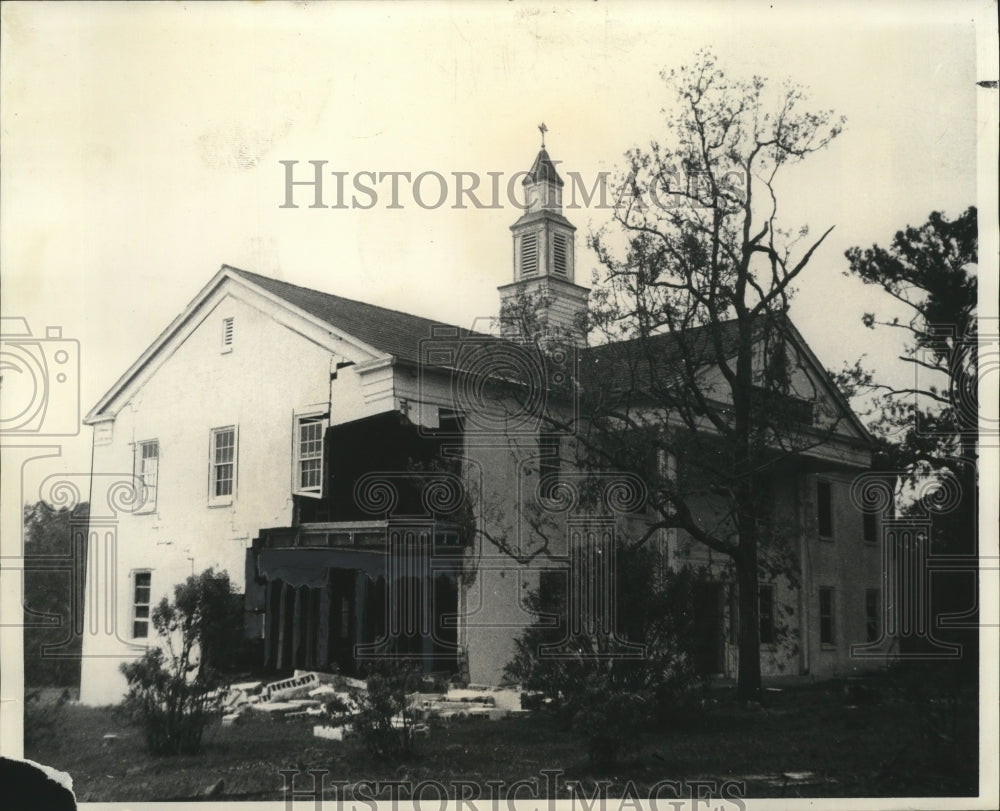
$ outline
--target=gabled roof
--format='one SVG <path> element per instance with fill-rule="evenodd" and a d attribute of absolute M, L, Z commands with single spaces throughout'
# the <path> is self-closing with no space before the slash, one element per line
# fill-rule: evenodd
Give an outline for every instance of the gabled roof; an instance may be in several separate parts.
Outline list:
<path fill-rule="evenodd" d="M 433 337 L 435 328 L 444 328 L 451 340 L 460 340 L 474 334 L 470 331 L 417 316 L 313 290 L 229 266 L 224 264 L 212 279 L 102 397 L 84 418 L 86 424 L 94 423 L 113 414 L 112 404 L 120 395 L 139 383 L 168 349 L 169 343 L 188 328 L 200 307 L 226 282 L 246 285 L 301 318 L 350 340 L 363 351 L 376 356 L 382 355 L 406 362 L 418 363 L 423 340 Z"/>
<path fill-rule="evenodd" d="M 345 333 L 370 350 L 407 363 L 462 369 L 472 374 L 483 372 L 484 354 L 502 353 L 512 342 L 438 321 L 310 289 L 223 264 L 219 272 L 92 409 L 84 421 L 98 421 L 115 397 L 132 383 L 200 305 L 225 278 L 240 280 L 297 312 L 337 332 Z M 666 333 L 645 339 L 634 339 L 585 348 L 580 351 L 580 382 L 584 389 L 607 391 L 643 391 L 672 378 L 685 353 L 696 366 L 714 364 L 713 328 L 705 326 L 686 329 L 682 334 Z M 833 397 L 864 437 L 870 435 L 787 317 L 782 318 L 782 328 L 796 344 Z M 734 319 L 718 325 L 725 355 L 735 354 L 738 342 L 738 323 Z M 462 340 L 475 337 L 472 357 L 464 355 Z M 442 340 L 426 341 L 443 335 Z"/>
<path fill-rule="evenodd" d="M 651 386 L 662 385 L 684 369 L 680 366 L 686 357 L 694 367 L 715 363 L 716 355 L 713 343 L 715 331 L 707 326 L 688 328 L 681 333 L 663 333 L 649 337 L 613 342 L 588 348 L 582 353 L 581 376 L 584 385 L 594 384 L 605 390 L 648 390 Z M 738 321 L 730 320 L 718 324 L 718 336 L 723 345 L 723 354 L 727 357 L 734 355 L 738 345 Z"/>
<path fill-rule="evenodd" d="M 713 326 L 708 325 L 689 328 L 680 333 L 673 332 L 590 347 L 581 352 L 580 377 L 584 390 L 637 394 L 654 391 L 685 373 L 685 361 L 695 368 L 715 366 L 718 356 L 715 344 L 716 337 L 721 343 L 722 355 L 727 358 L 735 356 L 739 342 L 739 321 L 732 319 Z M 871 434 L 854 412 L 847 399 L 835 384 L 787 315 L 780 315 L 772 323 L 795 347 L 832 399 L 847 417 L 851 425 L 868 441 L 873 441 Z M 765 326 L 765 319 L 761 315 L 759 324 L 754 327 L 757 332 Z"/>
<path fill-rule="evenodd" d="M 448 327 L 456 332 L 456 337 L 467 337 L 471 331 L 418 316 L 306 288 L 229 266 L 223 267 L 304 311 L 397 359 L 415 363 L 419 360 L 421 342 L 432 337 L 435 327 Z"/>

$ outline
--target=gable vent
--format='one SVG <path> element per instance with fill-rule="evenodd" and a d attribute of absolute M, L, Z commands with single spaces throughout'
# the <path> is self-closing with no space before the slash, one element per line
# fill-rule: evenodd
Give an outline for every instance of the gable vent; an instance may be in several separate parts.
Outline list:
<path fill-rule="evenodd" d="M 234 317 L 228 317 L 223 319 L 222 330 L 222 351 L 227 352 L 232 350 L 234 335 Z"/>

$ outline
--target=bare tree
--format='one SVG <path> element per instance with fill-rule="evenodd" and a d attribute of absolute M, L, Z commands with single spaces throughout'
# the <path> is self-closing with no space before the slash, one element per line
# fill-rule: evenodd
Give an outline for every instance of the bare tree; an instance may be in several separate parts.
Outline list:
<path fill-rule="evenodd" d="M 732 561 L 738 592 L 738 693 L 742 700 L 758 700 L 761 687 L 758 588 L 761 566 L 788 559 L 779 552 L 768 490 L 771 481 L 794 470 L 803 452 L 829 442 L 847 405 L 804 371 L 810 363 L 786 314 L 794 284 L 832 229 L 811 240 L 807 226 L 788 230 L 779 214 L 778 178 L 784 170 L 826 146 L 841 130 L 843 120 L 829 111 L 808 111 L 804 91 L 790 82 L 775 90 L 760 76 L 744 82 L 725 75 L 710 53 L 701 53 L 695 65 L 662 74 L 678 105 L 667 119 L 668 140 L 630 151 L 613 212 L 613 225 L 591 235 L 589 242 L 602 264 L 589 315 L 591 331 L 605 342 L 586 351 L 581 377 L 584 396 L 575 433 L 579 462 L 585 467 L 641 471 L 648 486 L 646 522 L 635 543 L 643 543 L 661 529 L 674 528 Z"/>

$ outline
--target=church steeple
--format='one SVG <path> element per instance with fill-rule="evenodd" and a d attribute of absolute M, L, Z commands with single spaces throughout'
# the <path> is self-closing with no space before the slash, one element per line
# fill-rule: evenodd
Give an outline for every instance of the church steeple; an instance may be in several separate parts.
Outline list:
<path fill-rule="evenodd" d="M 546 335 L 582 344 L 586 341 L 581 327 L 582 319 L 586 312 L 589 289 L 575 284 L 575 227 L 562 213 L 562 193 L 564 185 L 544 145 L 544 136 L 547 129 L 543 123 L 539 128 L 542 133 L 542 146 L 522 183 L 525 194 L 525 212 L 511 227 L 513 239 L 513 282 L 500 287 L 502 319 L 508 322 L 508 331 L 515 331 L 519 325 L 510 326 L 510 317 L 514 312 L 523 311 L 526 305 L 532 310 L 535 328 Z"/>

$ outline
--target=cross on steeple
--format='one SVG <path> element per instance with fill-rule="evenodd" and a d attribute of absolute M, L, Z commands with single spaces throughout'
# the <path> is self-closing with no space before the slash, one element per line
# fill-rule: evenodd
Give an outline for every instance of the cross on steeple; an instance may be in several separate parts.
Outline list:
<path fill-rule="evenodd" d="M 541 146 L 544 150 L 545 146 L 545 134 L 548 130 L 544 122 L 542 122 L 538 127 L 542 137 Z"/>

